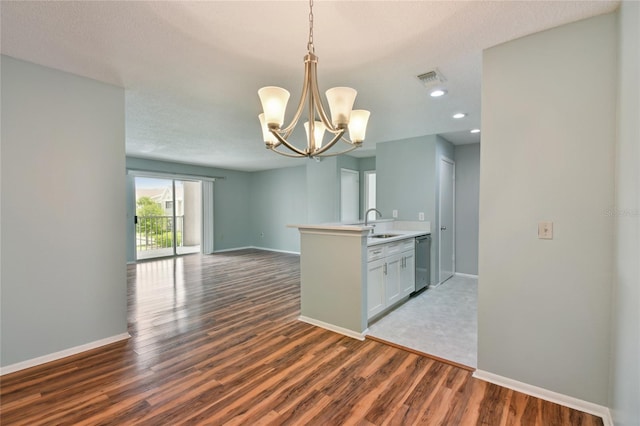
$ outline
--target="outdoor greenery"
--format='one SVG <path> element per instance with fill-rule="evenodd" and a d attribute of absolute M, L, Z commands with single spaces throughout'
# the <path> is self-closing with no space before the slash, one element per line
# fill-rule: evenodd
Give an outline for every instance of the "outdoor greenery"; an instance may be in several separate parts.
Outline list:
<path fill-rule="evenodd" d="M 155 202 L 148 196 L 144 196 L 137 199 L 137 205 L 136 214 L 139 216 L 161 216 L 165 214 L 160 204 Z"/>
<path fill-rule="evenodd" d="M 173 246 L 173 232 L 169 231 L 165 231 L 167 232 L 162 232 L 155 235 L 155 240 L 157 248 L 168 248 Z M 181 232 L 177 231 L 176 233 L 177 241 L 176 245 L 181 247 L 182 240 L 182 236 Z"/>
<path fill-rule="evenodd" d="M 160 204 L 155 202 L 147 196 L 138 198 L 136 205 L 136 214 L 138 218 L 136 226 L 136 232 L 138 235 L 138 250 L 169 248 L 173 246 L 173 218 L 166 215 Z M 180 246 L 182 242 L 182 235 L 180 231 L 176 231 L 177 246 Z"/>

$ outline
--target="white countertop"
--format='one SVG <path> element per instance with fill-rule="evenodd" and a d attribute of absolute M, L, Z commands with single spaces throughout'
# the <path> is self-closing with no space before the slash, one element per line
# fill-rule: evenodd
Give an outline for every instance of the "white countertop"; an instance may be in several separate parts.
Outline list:
<path fill-rule="evenodd" d="M 426 222 L 396 221 L 392 219 L 379 219 L 381 220 L 372 221 L 366 226 L 362 223 L 331 223 L 317 224 L 295 225 L 288 225 L 288 227 L 293 227 L 297 228 L 302 232 L 330 234 L 350 234 L 354 236 L 362 236 L 367 235 L 367 246 L 372 246 L 426 235 L 430 235 L 430 222 Z M 376 234 L 390 234 L 395 236 L 386 238 L 370 238 Z"/>

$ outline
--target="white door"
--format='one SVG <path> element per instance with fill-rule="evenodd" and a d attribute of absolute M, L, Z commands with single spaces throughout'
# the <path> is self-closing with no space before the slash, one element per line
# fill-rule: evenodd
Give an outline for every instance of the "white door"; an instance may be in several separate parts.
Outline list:
<path fill-rule="evenodd" d="M 451 160 L 443 157 L 440 160 L 439 211 L 439 282 L 443 282 L 452 276 L 455 271 L 455 248 L 454 244 L 455 234 L 454 206 L 455 176 L 455 163 Z"/>
<path fill-rule="evenodd" d="M 365 171 L 364 174 L 365 183 L 364 184 L 365 187 L 364 192 L 364 202 L 363 215 L 369 209 L 377 207 L 376 202 L 376 171 Z M 368 216 L 368 220 L 371 221 L 376 219 L 376 212 L 370 211 Z"/>
<path fill-rule="evenodd" d="M 340 220 L 343 222 L 357 222 L 359 219 L 359 174 L 357 171 L 346 169 L 341 169 L 341 215 Z"/>

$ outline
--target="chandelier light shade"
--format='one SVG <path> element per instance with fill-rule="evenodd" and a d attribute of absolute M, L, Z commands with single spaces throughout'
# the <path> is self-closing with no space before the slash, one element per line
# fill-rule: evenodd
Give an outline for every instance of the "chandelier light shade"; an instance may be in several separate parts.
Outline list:
<path fill-rule="evenodd" d="M 290 95 L 288 91 L 282 88 L 271 86 L 261 88 L 258 92 L 263 108 L 264 114 L 264 118 L 267 123 L 273 123 L 280 127 L 284 122 L 284 117 L 286 108 Z"/>
<path fill-rule="evenodd" d="M 272 86 L 263 87 L 258 92 L 263 111 L 259 118 L 266 148 L 286 157 L 322 157 L 340 155 L 351 151 L 361 146 L 364 140 L 370 112 L 365 110 L 353 110 L 357 90 L 346 87 L 335 87 L 325 91 L 331 117 L 326 112 L 320 94 L 317 81 L 317 69 L 318 57 L 314 54 L 313 35 L 313 0 L 310 0 L 309 27 L 309 38 L 307 46 L 307 54 L 304 58 L 305 72 L 302 94 L 292 121 L 289 125 L 284 126 L 285 113 L 290 94 L 286 89 Z M 309 119 L 304 124 L 307 137 L 307 146 L 302 150 L 288 141 L 306 106 Z M 341 140 L 347 147 L 340 151 L 328 151 Z M 330 140 L 324 143 L 325 131 L 332 135 Z M 284 146 L 289 151 L 282 151 L 279 146 Z M 349 137 L 344 136 L 348 131 Z"/>
<path fill-rule="evenodd" d="M 321 147 L 321 143 L 326 129 L 325 125 L 320 121 L 315 121 L 314 125 L 313 138 L 310 138 L 309 131 L 309 122 L 304 122 L 304 126 L 308 141 L 311 141 L 311 146 L 314 152 Z"/>
<path fill-rule="evenodd" d="M 352 110 L 350 119 L 348 127 L 350 136 L 353 141 L 358 141 L 362 142 L 365 138 L 366 128 L 370 114 L 370 112 L 366 110 Z"/>

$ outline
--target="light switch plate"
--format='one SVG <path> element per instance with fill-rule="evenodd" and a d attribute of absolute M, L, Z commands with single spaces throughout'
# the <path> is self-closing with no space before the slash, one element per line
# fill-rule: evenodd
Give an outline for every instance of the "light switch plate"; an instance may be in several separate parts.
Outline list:
<path fill-rule="evenodd" d="M 424 212 L 419 212 L 419 219 L 420 221 L 424 221 L 425 219 L 425 217 Z"/>
<path fill-rule="evenodd" d="M 397 218 L 398 216 L 398 210 L 393 210 L 392 212 L 392 216 L 393 218 Z"/>
<path fill-rule="evenodd" d="M 553 222 L 539 222 L 538 225 L 538 238 L 541 239 L 553 239 Z"/>

